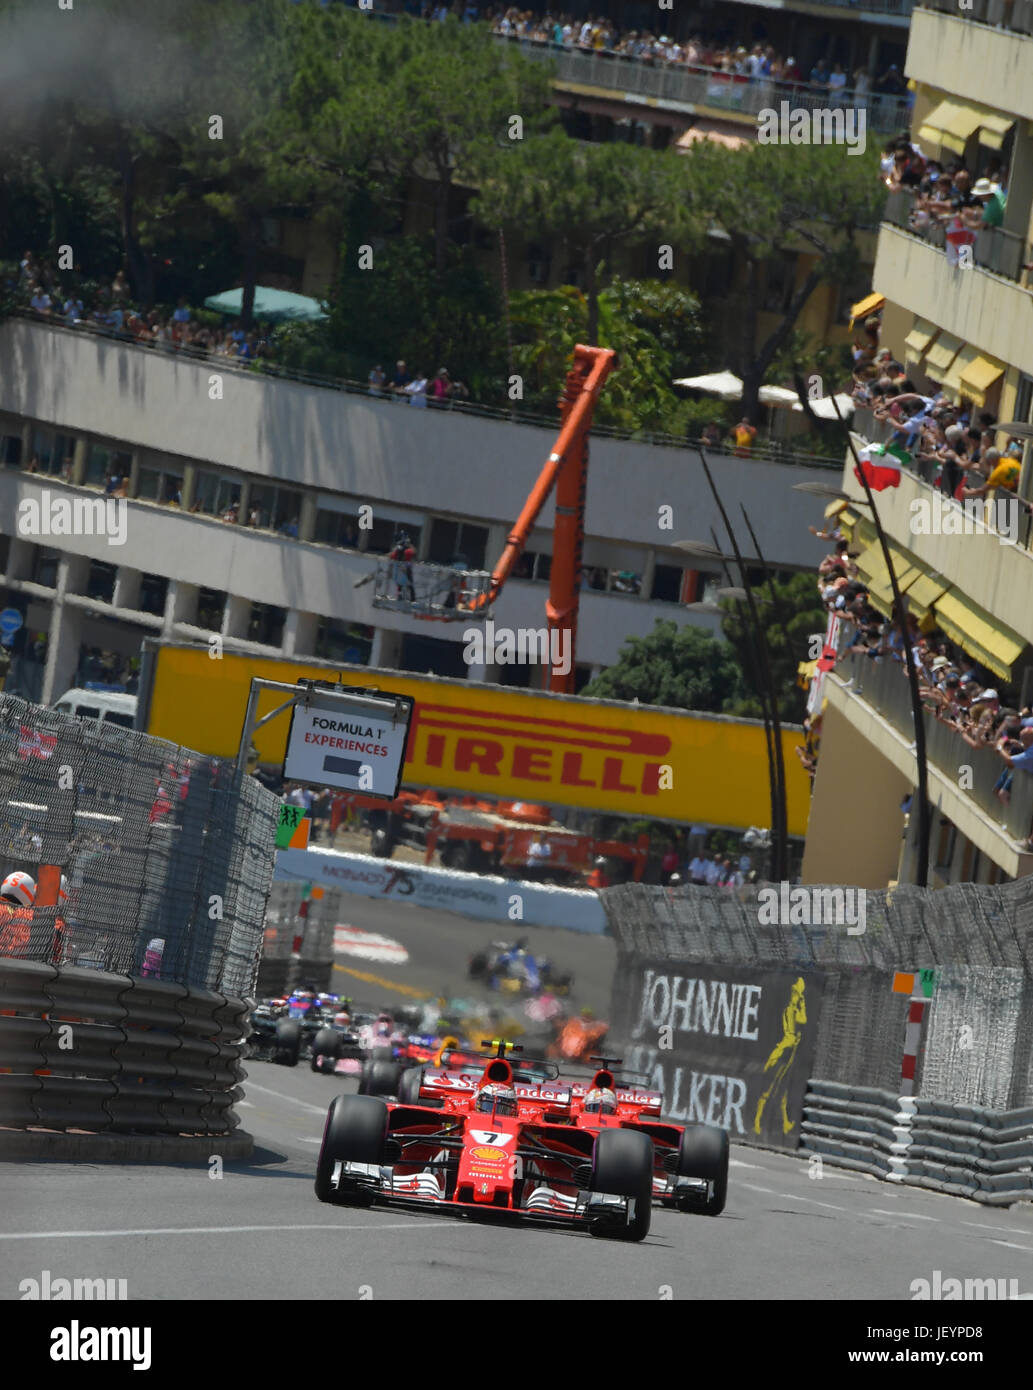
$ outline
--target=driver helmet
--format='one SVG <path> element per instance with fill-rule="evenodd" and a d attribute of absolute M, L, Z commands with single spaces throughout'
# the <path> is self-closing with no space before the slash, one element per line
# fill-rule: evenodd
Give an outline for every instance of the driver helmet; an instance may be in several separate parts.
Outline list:
<path fill-rule="evenodd" d="M 36 883 L 33 877 L 25 871 L 14 871 L 5 878 L 0 886 L 0 898 L 12 904 L 26 908 L 30 908 L 34 905 L 36 893 Z"/>
<path fill-rule="evenodd" d="M 474 1107 L 477 1113 L 492 1114 L 513 1117 L 518 1116 L 518 1103 L 515 1089 L 503 1083 L 490 1083 L 481 1088 L 476 1097 Z"/>
<path fill-rule="evenodd" d="M 585 1113 L 594 1113 L 612 1115 L 617 1113 L 617 1099 L 616 1094 L 612 1089 L 599 1087 L 590 1089 L 585 1097 L 583 1108 Z"/>
<path fill-rule="evenodd" d="M 338 1026 L 345 1027 L 351 1024 L 351 1015 L 345 1010 L 339 1010 L 334 1017 L 334 1023 Z"/>

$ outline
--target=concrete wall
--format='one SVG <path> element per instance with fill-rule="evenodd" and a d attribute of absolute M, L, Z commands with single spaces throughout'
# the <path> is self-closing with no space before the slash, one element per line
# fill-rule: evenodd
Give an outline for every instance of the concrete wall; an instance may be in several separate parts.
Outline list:
<path fill-rule="evenodd" d="M 804 884 L 848 883 L 871 889 L 884 888 L 897 877 L 905 818 L 899 804 L 911 790 L 911 784 L 836 707 L 830 704 L 825 709 L 818 770 L 815 779 L 801 879 Z"/>
<path fill-rule="evenodd" d="M 1028 289 L 976 266 L 966 269 L 948 264 L 945 253 L 908 232 L 884 223 L 881 227 L 873 283 L 879 293 L 984 352 L 1033 376 L 1033 296 Z"/>
<path fill-rule="evenodd" d="M 911 23 L 906 69 L 909 78 L 982 105 L 1033 120 L 1033 38 L 967 20 L 962 12 L 955 16 L 920 8 L 914 11 Z"/>
<path fill-rule="evenodd" d="M 552 430 L 443 412 L 417 411 L 405 405 L 252 375 L 121 344 L 67 329 L 13 320 L 0 326 L 0 410 L 77 432 L 318 489 L 506 524 L 515 520 L 556 438 Z M 588 536 L 656 546 L 681 538 L 704 539 L 720 522 L 694 452 L 601 438 L 592 442 L 586 525 Z M 717 456 L 714 461 L 724 501 L 747 548 L 749 541 L 739 515 L 740 501 L 748 508 L 767 560 L 783 567 L 815 566 L 827 549 L 806 530 L 821 512 L 814 500 L 792 491 L 792 483 L 808 480 L 831 481 L 828 472 Z M 658 530 L 658 507 L 674 507 L 674 532 Z M 220 375 L 223 399 L 211 400 L 212 379 Z M 541 515 L 541 526 L 552 528 L 552 503 Z"/>

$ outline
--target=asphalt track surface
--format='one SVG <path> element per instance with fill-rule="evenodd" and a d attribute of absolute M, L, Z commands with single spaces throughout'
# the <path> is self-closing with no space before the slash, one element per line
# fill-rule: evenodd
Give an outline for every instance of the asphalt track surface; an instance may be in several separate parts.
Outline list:
<path fill-rule="evenodd" d="M 916 1189 L 902 1188 L 826 1166 L 819 1179 L 804 1159 L 735 1145 L 726 1211 L 719 1219 L 654 1210 L 650 1235 L 642 1244 L 625 1244 L 559 1228 L 476 1223 L 438 1211 L 385 1206 L 364 1210 L 319 1204 L 313 1192 L 314 1167 L 326 1108 L 333 1095 L 356 1084 L 314 1074 L 304 1063 L 292 1069 L 251 1061 L 240 1116 L 257 1143 L 254 1159 L 217 1166 L 14 1162 L 0 1164 L 0 1299 L 19 1299 L 21 1281 L 40 1277 L 125 1278 L 130 1300 L 340 1299 L 699 1300 L 910 1300 L 912 1280 L 942 1278 L 1014 1280 L 1018 1295 L 1033 1296 L 1033 1207 L 994 1209 Z M 458 918 L 357 899 L 349 921 L 403 941 L 412 954 L 407 964 L 368 967 L 403 984 L 435 990 L 493 930 Z M 582 975 L 587 998 L 607 999 L 614 947 L 607 941 L 548 932 L 548 945 L 528 928 L 533 944 Z"/>

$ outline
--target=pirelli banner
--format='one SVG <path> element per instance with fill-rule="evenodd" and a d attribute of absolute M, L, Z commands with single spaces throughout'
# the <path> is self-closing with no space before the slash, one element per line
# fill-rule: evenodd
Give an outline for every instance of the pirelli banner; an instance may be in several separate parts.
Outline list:
<path fill-rule="evenodd" d="M 614 1002 L 614 1021 L 627 1045 L 624 1052 L 625 1070 L 647 1076 L 649 1086 L 665 1094 L 664 1115 L 681 1123 L 705 1123 L 727 1129 L 731 1139 L 790 1149 L 798 1148 L 803 1099 L 812 1066 L 824 985 L 823 973 L 637 959 L 617 973 L 621 992 Z"/>
<path fill-rule="evenodd" d="M 761 722 L 518 690 L 486 684 L 361 667 L 336 667 L 225 654 L 213 659 L 207 647 L 165 645 L 146 641 L 141 697 L 148 732 L 215 757 L 233 757 L 238 750 L 251 676 L 292 683 L 301 678 L 329 679 L 411 696 L 415 701 L 402 776 L 403 786 L 569 806 L 598 812 L 740 828 L 771 823 L 765 734 Z M 800 730 L 785 729 L 790 834 L 805 835 L 809 805 L 809 782 L 791 754 Z M 282 763 L 288 722 L 279 718 L 258 731 L 254 740 L 262 763 Z M 259 703 L 260 716 L 276 708 L 277 693 L 268 691 Z"/>

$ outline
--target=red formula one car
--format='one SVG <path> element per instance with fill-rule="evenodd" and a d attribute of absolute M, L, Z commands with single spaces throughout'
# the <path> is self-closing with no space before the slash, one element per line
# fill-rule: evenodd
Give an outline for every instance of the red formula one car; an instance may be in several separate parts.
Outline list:
<path fill-rule="evenodd" d="M 661 1118 L 663 1095 L 638 1086 L 621 1084 L 611 1069 L 621 1063 L 618 1058 L 593 1057 L 600 1067 L 590 1081 L 569 1081 L 572 1117 L 578 1126 L 595 1130 L 624 1129 L 648 1135 L 654 1147 L 653 1199 L 681 1211 L 720 1215 L 726 1203 L 729 1160 L 729 1139 L 726 1130 L 703 1124 L 684 1126 Z"/>
<path fill-rule="evenodd" d="M 317 1163 L 315 1190 L 320 1201 L 362 1205 L 378 1199 L 458 1211 L 581 1226 L 596 1235 L 640 1242 L 649 1232 L 655 1162 L 652 1139 L 637 1128 L 572 1124 L 570 1090 L 542 1081 L 517 1085 L 513 1066 L 504 1054 L 511 1046 L 501 1042 L 493 1059 L 478 1058 L 479 1067 L 466 1072 L 437 1068 L 424 1070 L 418 1102 L 401 1102 L 370 1095 L 339 1095 L 330 1106 Z"/>

